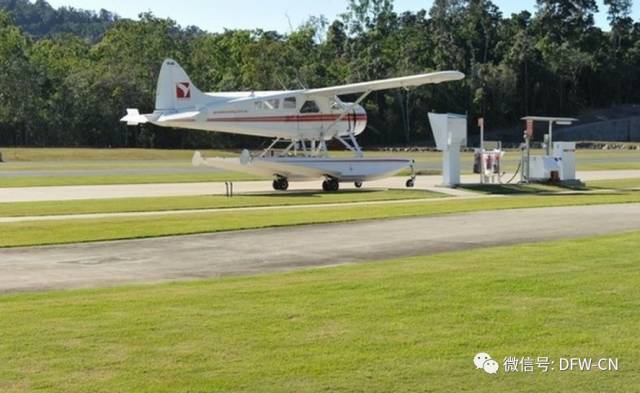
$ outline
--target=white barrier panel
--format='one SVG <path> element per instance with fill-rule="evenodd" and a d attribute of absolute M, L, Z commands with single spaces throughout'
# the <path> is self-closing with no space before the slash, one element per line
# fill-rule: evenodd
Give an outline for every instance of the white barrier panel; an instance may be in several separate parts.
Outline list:
<path fill-rule="evenodd" d="M 530 168 L 529 179 L 535 181 L 549 181 L 551 178 L 551 172 L 556 172 L 560 173 L 560 166 L 558 162 L 554 157 L 546 156 L 530 156 Z"/>
<path fill-rule="evenodd" d="M 576 180 L 576 160 L 575 156 L 576 146 L 576 142 L 553 142 L 553 148 L 554 156 L 560 167 L 560 180 L 564 181 L 569 180 Z"/>
<path fill-rule="evenodd" d="M 465 115 L 453 114 L 443 114 L 429 113 L 429 119 L 436 143 L 437 150 L 443 151 L 443 185 L 450 186 L 454 186 L 460 184 L 460 148 L 466 144 L 467 136 L 467 119 Z"/>
<path fill-rule="evenodd" d="M 437 150 L 444 151 L 449 150 L 449 146 L 461 146 L 466 145 L 467 133 L 467 119 L 465 115 L 453 114 L 443 114 L 429 113 L 429 119 L 436 143 Z"/>

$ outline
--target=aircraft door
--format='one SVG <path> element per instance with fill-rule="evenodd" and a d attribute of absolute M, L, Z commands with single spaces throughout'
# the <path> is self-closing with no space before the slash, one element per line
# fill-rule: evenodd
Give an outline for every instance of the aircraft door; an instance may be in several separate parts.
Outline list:
<path fill-rule="evenodd" d="M 326 120 L 321 111 L 317 101 L 312 99 L 308 99 L 302 103 L 302 104 L 298 118 L 298 131 L 300 135 L 306 139 L 317 139 L 322 129 L 326 128 L 323 122 Z"/>
<path fill-rule="evenodd" d="M 288 129 L 293 129 L 297 137 L 300 133 L 300 116 L 298 112 L 298 101 L 296 97 L 292 96 L 293 97 L 287 97 L 283 99 L 283 103 L 282 108 L 287 112 L 287 117 Z"/>

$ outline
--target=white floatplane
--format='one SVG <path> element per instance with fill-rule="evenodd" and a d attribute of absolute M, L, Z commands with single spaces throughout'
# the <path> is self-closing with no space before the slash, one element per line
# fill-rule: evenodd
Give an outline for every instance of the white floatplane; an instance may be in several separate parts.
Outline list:
<path fill-rule="evenodd" d="M 203 158 L 197 151 L 194 155 L 192 164 L 274 177 L 273 186 L 275 190 L 287 190 L 290 180 L 324 179 L 322 185 L 325 192 L 338 190 L 340 182 L 354 182 L 357 187 L 362 187 L 362 182 L 392 176 L 407 168 L 412 168 L 412 176 L 407 182 L 408 188 L 414 185 L 413 161 L 408 159 L 387 159 L 365 158 L 356 137 L 366 129 L 368 115 L 360 103 L 373 91 L 397 88 L 408 88 L 464 79 L 464 74 L 456 71 L 447 71 L 323 88 L 297 90 L 212 93 L 204 93 L 195 87 L 181 66 L 171 59 L 166 59 L 162 66 L 157 87 L 155 111 L 151 114 L 142 114 L 136 109 L 127 109 L 127 115 L 121 119 L 129 125 L 151 123 L 158 126 L 257 136 L 273 139 L 272 144 L 259 154 L 252 155 L 248 150 L 243 151 L 239 158 Z M 355 155 L 350 158 L 332 158 L 328 157 L 327 142 L 335 138 Z M 360 94 L 355 103 L 342 102 L 338 96 Z M 275 150 L 279 143 L 286 143 L 283 149 Z"/>

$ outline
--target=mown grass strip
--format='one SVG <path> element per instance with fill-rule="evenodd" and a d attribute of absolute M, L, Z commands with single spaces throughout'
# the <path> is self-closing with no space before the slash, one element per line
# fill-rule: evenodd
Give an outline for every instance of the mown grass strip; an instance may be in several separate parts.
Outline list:
<path fill-rule="evenodd" d="M 8 177 L 0 177 L 0 188 L 31 187 L 65 186 L 88 185 L 104 185 L 137 184 L 180 183 L 189 183 L 235 181 L 265 180 L 257 176 L 247 174 L 230 172 L 204 172 L 202 173 L 171 173 L 135 174 L 101 175 L 57 176 L 30 176 Z"/>
<path fill-rule="evenodd" d="M 640 203 L 640 192 L 630 192 L 617 194 L 587 195 L 525 196 L 402 203 L 383 205 L 371 205 L 319 208 L 290 208 L 270 210 L 239 212 L 187 213 L 179 215 L 147 217 L 49 221 L 0 224 L 0 247 L 55 244 L 179 235 L 283 226 L 416 216 L 424 216 L 486 210 L 617 203 Z"/>
<path fill-rule="evenodd" d="M 330 203 L 361 202 L 430 198 L 442 197 L 444 194 L 426 191 L 412 190 L 393 190 L 373 191 L 361 190 L 351 191 L 347 190 L 334 193 L 318 192 L 309 192 L 273 194 L 253 194 L 237 195 L 231 198 L 219 195 L 203 196 L 169 197 L 139 198 L 128 198 L 89 200 L 0 203 L 0 217 L 10 217 L 79 214 L 129 212 L 166 211 L 201 209 L 207 209 L 299 205 L 310 205 Z"/>
<path fill-rule="evenodd" d="M 482 392 L 627 392 L 640 385 L 637 329 L 640 323 L 640 254 L 633 245 L 640 244 L 640 232 L 623 235 L 486 249 L 283 274 L 92 290 L 66 291 L 0 296 L 0 390 L 7 393 L 30 391 L 53 392 L 266 392 Z M 471 359 L 478 352 L 487 352 L 501 364 L 506 357 L 549 357 L 556 362 L 554 371 L 489 375 L 475 368 Z M 558 362 L 561 357 L 618 357 L 621 370 L 614 372 L 560 372 Z"/>

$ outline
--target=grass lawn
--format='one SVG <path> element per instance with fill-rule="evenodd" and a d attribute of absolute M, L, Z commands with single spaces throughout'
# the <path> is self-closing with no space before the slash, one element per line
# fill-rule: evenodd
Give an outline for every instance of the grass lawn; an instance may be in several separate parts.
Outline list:
<path fill-rule="evenodd" d="M 100 213 L 127 212 L 162 211 L 196 209 L 227 208 L 269 206 L 275 206 L 357 202 L 414 199 L 433 198 L 440 197 L 445 195 L 432 192 L 415 190 L 385 190 L 381 191 L 367 190 L 345 190 L 336 193 L 316 192 L 252 195 L 237 195 L 232 198 L 217 195 L 207 196 L 167 197 L 145 198 L 128 198 L 93 200 L 0 203 L 0 217 L 54 215 Z"/>
<path fill-rule="evenodd" d="M 503 247 L 284 274 L 105 289 L 0 296 L 0 391 L 8 393 L 29 391 L 52 392 L 366 392 L 630 392 L 640 385 L 640 346 L 637 335 L 640 322 L 640 254 L 634 244 L 640 244 L 640 232 L 607 237 Z M 502 366 L 497 376 L 475 369 L 472 359 L 477 352 L 489 352 L 501 365 L 505 357 L 547 356 L 556 362 L 556 371 L 506 374 Z M 619 372 L 560 372 L 557 367 L 560 357 L 618 357 Z"/>
<path fill-rule="evenodd" d="M 607 189 L 627 190 L 636 189 L 640 189 L 640 179 L 617 179 L 613 180 L 609 180 L 591 181 L 587 184 L 590 188 Z"/>
<path fill-rule="evenodd" d="M 624 203 L 640 203 L 640 192 L 621 192 L 584 195 L 515 196 L 438 201 L 411 202 L 380 205 L 362 205 L 358 206 L 290 208 L 237 212 L 186 213 L 167 216 L 160 216 L 92 219 L 10 223 L 0 224 L 0 247 L 54 244 L 164 236 L 295 225 L 415 216 L 423 216 L 484 210 L 599 204 Z"/>
<path fill-rule="evenodd" d="M 195 173 L 156 173 L 129 175 L 130 174 L 107 175 L 53 176 L 31 176 L 9 177 L 0 177 L 0 188 L 5 187 L 33 187 L 56 186 L 91 185 L 141 184 L 174 183 L 237 181 L 258 180 L 265 179 L 260 177 L 248 174 L 229 172 L 213 172 Z"/>
<path fill-rule="evenodd" d="M 118 184 L 162 183 L 175 182 L 238 181 L 259 179 L 257 176 L 226 172 L 203 172 L 171 173 L 177 169 L 183 171 L 190 167 L 193 150 L 127 149 L 112 149 L 0 148 L 6 163 L 0 163 L 0 171 L 24 174 L 24 176 L 8 176 L 0 177 L 0 187 Z M 579 171 L 604 170 L 640 169 L 640 152 L 624 150 L 578 150 L 576 154 Z M 367 157 L 391 158 L 410 158 L 416 160 L 417 173 L 424 175 L 440 174 L 442 156 L 441 152 L 381 152 L 372 150 L 365 153 Z M 520 159 L 520 152 L 516 150 L 508 150 L 503 163 L 503 170 L 510 174 L 514 172 Z M 472 173 L 473 153 L 466 152 L 461 154 L 461 171 L 466 174 Z M 206 150 L 202 152 L 205 157 L 237 157 L 240 151 Z M 353 153 L 342 151 L 333 151 L 332 157 L 350 157 Z M 143 172 L 150 168 L 151 173 L 130 174 L 121 171 L 136 169 Z M 66 170 L 81 171 L 86 170 L 86 173 L 76 173 L 66 176 L 58 173 Z M 34 174 L 29 171 L 55 172 L 55 176 Z M 112 173 L 104 174 L 91 171 L 111 171 Z M 542 150 L 534 150 L 531 154 L 542 154 Z M 400 176 L 408 176 L 410 171 L 404 171 Z"/>
<path fill-rule="evenodd" d="M 579 171 L 610 170 L 640 169 L 640 151 L 634 150 L 577 150 L 576 155 L 577 167 Z M 403 157 L 415 159 L 418 168 L 427 165 L 432 168 L 436 169 L 440 169 L 442 164 L 442 152 L 388 152 L 366 151 L 366 157 Z M 501 168 L 511 174 L 515 171 L 520 161 L 521 154 L 519 150 L 507 150 Z M 473 153 L 464 151 L 461 155 L 461 168 L 463 174 L 470 174 L 473 166 Z M 544 155 L 543 150 L 535 149 L 531 151 L 531 155 Z"/>
<path fill-rule="evenodd" d="M 40 161 L 18 162 L 10 162 L 1 164 L 0 168 L 16 175 L 24 174 L 27 175 L 32 175 L 33 171 L 59 172 L 70 171 L 98 171 L 142 169 L 158 170 L 193 169 L 191 160 L 182 160 L 127 160 L 73 161 Z"/>
<path fill-rule="evenodd" d="M 20 148 L 0 147 L 4 161 L 11 162 L 67 161 L 99 161 L 112 160 L 116 161 L 129 160 L 186 160 L 190 162 L 195 150 L 144 149 L 109 149 L 87 148 Z M 238 156 L 238 152 L 218 150 L 202 150 L 202 153 L 207 156 L 218 156 L 223 157 Z"/>

